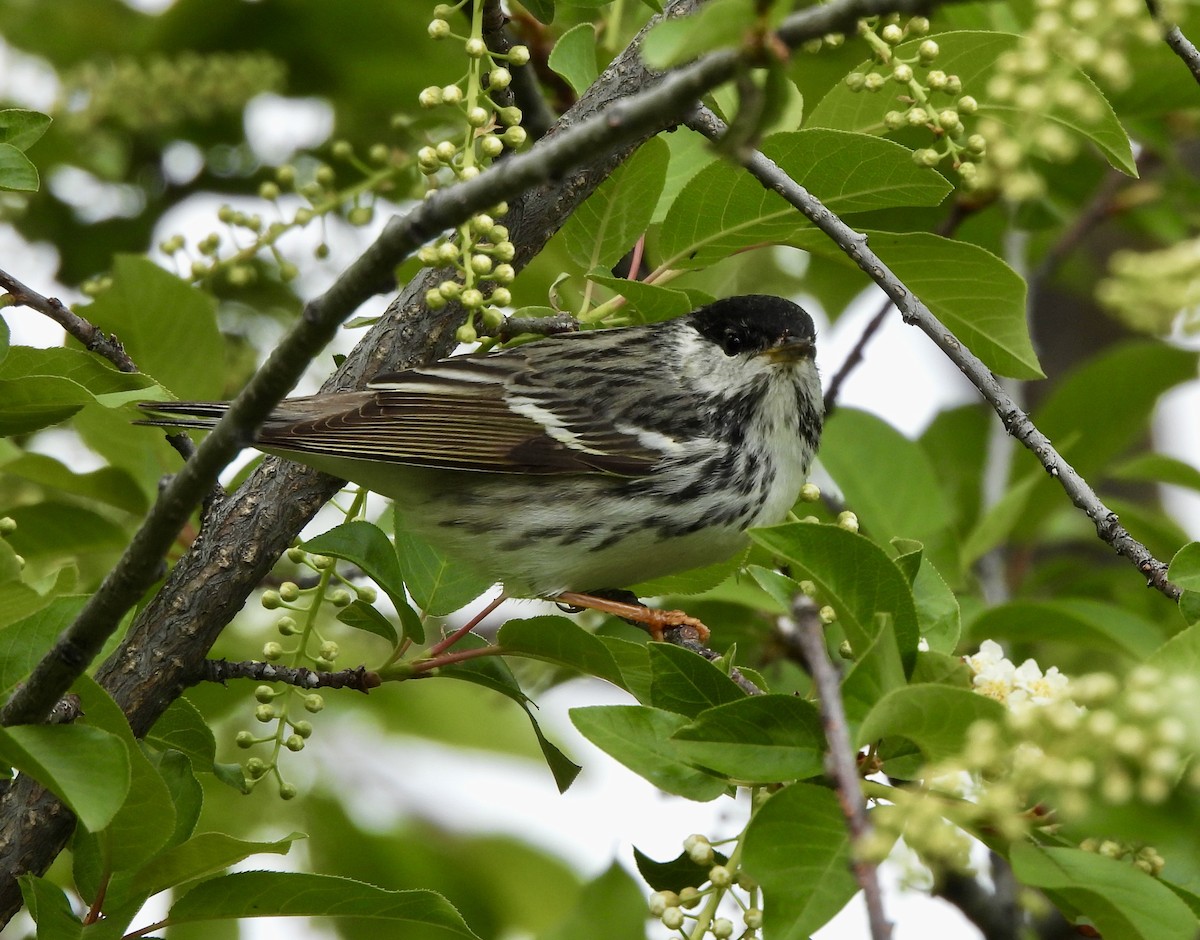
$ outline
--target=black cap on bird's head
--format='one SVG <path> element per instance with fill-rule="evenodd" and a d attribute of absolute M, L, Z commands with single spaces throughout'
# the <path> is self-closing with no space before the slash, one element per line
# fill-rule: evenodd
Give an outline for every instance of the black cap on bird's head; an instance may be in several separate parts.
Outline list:
<path fill-rule="evenodd" d="M 795 361 L 812 356 L 815 350 L 815 328 L 811 316 L 800 306 L 786 299 L 770 295 L 745 295 L 718 300 L 694 312 L 689 318 L 692 326 L 704 337 L 719 346 L 727 355 L 748 354 L 765 354 L 774 361 Z"/>

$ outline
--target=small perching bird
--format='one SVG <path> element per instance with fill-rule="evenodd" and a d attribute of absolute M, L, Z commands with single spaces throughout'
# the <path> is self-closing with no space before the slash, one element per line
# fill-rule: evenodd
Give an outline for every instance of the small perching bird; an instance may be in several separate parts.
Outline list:
<path fill-rule="evenodd" d="M 394 500 L 406 526 L 451 558 L 494 577 L 510 597 L 542 597 L 613 612 L 646 623 L 656 637 L 667 626 L 704 626 L 678 611 L 662 612 L 592 596 L 591 591 L 616 589 L 729 558 L 746 545 L 746 529 L 782 521 L 797 497 L 820 436 L 824 409 L 814 357 L 815 332 L 811 317 L 793 302 L 764 294 L 721 299 L 679 319 L 648 325 L 559 335 L 489 355 L 456 357 L 376 378 L 365 390 L 286 399 L 260 427 L 254 444 L 260 449 L 352 481 Z M 218 402 L 146 402 L 140 406 L 158 416 L 144 423 L 173 427 L 212 428 L 229 406 Z"/>

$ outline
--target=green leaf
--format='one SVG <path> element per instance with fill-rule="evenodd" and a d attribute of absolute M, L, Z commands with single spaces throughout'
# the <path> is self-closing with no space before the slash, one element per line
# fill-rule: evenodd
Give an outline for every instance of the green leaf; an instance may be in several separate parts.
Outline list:
<path fill-rule="evenodd" d="M 31 916 L 38 925 L 37 936 L 40 940 L 71 940 L 82 936 L 83 925 L 72 909 L 71 903 L 61 888 L 45 878 L 26 873 L 18 877 L 22 896 Z"/>
<path fill-rule="evenodd" d="M 147 899 L 161 892 L 219 872 L 253 855 L 265 853 L 287 855 L 294 842 L 305 837 L 302 833 L 294 832 L 279 840 L 258 842 L 240 840 L 222 833 L 210 832 L 200 834 L 163 852 L 141 868 L 122 884 L 123 892 L 112 900 L 119 905 L 132 898 Z"/>
<path fill-rule="evenodd" d="M 581 23 L 565 32 L 555 44 L 547 60 L 548 67 L 563 78 L 577 95 L 582 95 L 597 77 L 598 71 L 596 56 L 596 36 L 595 27 L 590 23 Z"/>
<path fill-rule="evenodd" d="M 105 516 L 74 503 L 46 500 L 41 502 L 14 507 L 5 513 L 18 523 L 18 529 L 7 538 L 14 550 L 29 560 L 36 559 L 43 563 L 71 560 L 93 554 L 120 549 L 126 544 L 128 536 L 124 529 Z"/>
<path fill-rule="evenodd" d="M 38 349 L 18 345 L 12 348 L 0 364 L 0 436 L 25 433 L 58 423 L 75 414 L 82 406 L 94 402 L 111 409 L 152 395 L 154 381 L 146 375 L 119 372 L 94 355 L 77 350 L 64 348 Z"/>
<path fill-rule="evenodd" d="M 664 183 L 669 156 L 668 146 L 660 138 L 650 138 L 590 196 L 568 219 L 562 228 L 560 236 L 568 254 L 580 270 L 591 271 L 596 268 L 610 268 L 625 255 L 647 228 Z"/>
<path fill-rule="evenodd" d="M 702 802 L 713 800 L 725 792 L 727 785 L 724 781 L 691 767 L 681 746 L 672 739 L 674 734 L 690 722 L 683 716 L 644 706 L 592 706 L 571 709 L 570 716 L 576 728 L 589 740 L 620 762 L 664 791 Z"/>
<path fill-rule="evenodd" d="M 442 929 L 462 936 L 475 937 L 450 902 L 435 892 L 426 890 L 393 891 L 350 879 L 324 875 L 288 872 L 247 871 L 210 879 L 195 887 L 173 905 L 168 916 L 169 923 L 175 924 L 213 920 L 271 916 L 331 916 L 365 918 L 395 922 L 409 922 Z"/>
<path fill-rule="evenodd" d="M 36 192 L 40 186 L 40 179 L 36 166 L 21 150 L 9 143 L 0 143 L 0 189 L 4 189 L 25 192 Z"/>
<path fill-rule="evenodd" d="M 961 563 L 964 568 L 968 568 L 1007 539 L 1018 524 L 1039 483 L 1044 481 L 1044 471 L 1028 472 L 1021 480 L 1010 485 L 998 501 L 989 507 L 963 541 L 961 552 Z"/>
<path fill-rule="evenodd" d="M 480 574 L 467 565 L 453 563 L 417 535 L 404 530 L 398 516 L 395 532 L 395 547 L 406 587 L 419 608 L 431 616 L 445 616 L 461 608 L 488 590 L 494 582 L 490 576 Z M 415 641 L 422 642 L 424 637 L 413 636 Z"/>
<path fill-rule="evenodd" d="M 373 606 L 362 600 L 356 600 L 338 612 L 337 620 L 351 627 L 381 637 L 393 646 L 399 644 L 399 636 L 393 623 Z"/>
<path fill-rule="evenodd" d="M 885 694 L 906 684 L 905 671 L 890 618 L 872 643 L 847 673 L 842 683 L 842 695 L 847 716 L 851 722 L 860 721 Z"/>
<path fill-rule="evenodd" d="M 71 690 L 80 697 L 86 722 L 115 736 L 124 743 L 130 771 L 128 796 L 118 812 L 103 832 L 111 871 L 118 872 L 137 868 L 152 858 L 169 841 L 176 829 L 177 817 L 172 796 L 163 778 L 147 758 L 120 708 L 93 679 L 85 675 L 77 680 Z"/>
<path fill-rule="evenodd" d="M 1026 319 L 1026 286 L 1024 280 L 999 258 L 979 246 L 929 233 L 897 233 L 871 232 L 868 243 L 899 278 L 963 344 L 997 374 L 1022 379 L 1044 378 L 1031 340 Z"/>
<path fill-rule="evenodd" d="M 216 744 L 213 732 L 198 709 L 186 697 L 176 698 L 150 729 L 144 739 L 145 743 L 161 750 L 175 750 L 188 757 L 195 773 L 212 772 L 216 754 Z"/>
<path fill-rule="evenodd" d="M 214 297 L 188 284 L 143 256 L 118 255 L 114 262 L 111 287 L 80 311 L 82 315 L 99 328 L 120 338 L 130 356 L 142 370 L 182 399 L 209 399 L 219 397 L 223 393 L 224 369 L 216 365 L 224 361 L 225 348 L 216 323 Z"/>
<path fill-rule="evenodd" d="M 699 865 L 691 859 L 686 851 L 680 853 L 676 858 L 663 862 L 657 861 L 644 853 L 634 846 L 634 859 L 639 873 L 648 886 L 655 891 L 672 891 L 679 893 L 683 888 L 695 886 L 704 882 L 709 867 Z M 725 864 L 729 857 L 714 848 L 713 855 L 715 864 Z"/>
<path fill-rule="evenodd" d="M 1192 624 L 1168 640 L 1146 659 L 1146 664 L 1169 673 L 1195 674 L 1200 672 L 1200 622 Z"/>
<path fill-rule="evenodd" d="M 1168 568 L 1168 578 L 1184 590 L 1191 591 L 1200 591 L 1200 542 L 1191 542 L 1180 549 L 1172 559 Z"/>
<path fill-rule="evenodd" d="M 979 90 L 985 88 L 999 58 L 1016 47 L 1019 36 L 995 31 L 962 31 L 937 34 L 935 38 L 939 47 L 937 67 L 946 73 L 960 76 L 965 93 L 979 95 L 979 115 L 992 118 L 1010 128 L 1018 128 L 1027 121 L 1027 113 L 1013 106 L 992 104 Z M 1052 96 L 1045 96 L 1047 107 L 1040 112 L 1048 121 L 1095 144 L 1112 166 L 1131 176 L 1137 176 L 1129 139 L 1108 102 L 1085 73 L 1066 65 L 1068 73 L 1059 80 L 1077 83 L 1098 107 L 1101 117 L 1096 121 L 1085 121 L 1080 117 L 1083 110 L 1058 104 Z M 884 115 L 897 106 L 893 95 L 854 92 L 843 82 L 838 82 L 822 99 L 809 117 L 809 125 L 878 134 L 885 132 Z M 894 54 L 903 59 L 915 57 L 923 37 L 895 47 Z M 874 63 L 862 62 L 854 69 L 860 73 L 872 67 Z"/>
<path fill-rule="evenodd" d="M 690 313 L 694 306 L 688 294 L 683 291 L 590 271 L 587 275 L 587 280 L 603 285 L 626 299 L 638 315 L 637 322 L 650 323 L 675 318 Z"/>
<path fill-rule="evenodd" d="M 564 921 L 539 936 L 539 940 L 643 940 L 645 933 L 644 897 L 641 888 L 619 864 L 613 863 L 608 869 L 592 881 L 584 885 L 574 908 Z"/>
<path fill-rule="evenodd" d="M 554 616 L 543 616 L 526 619 L 511 619 L 502 626 L 497 636 L 497 641 L 507 654 L 523 655 L 604 679 L 623 688 L 622 676 L 614 658 L 601 640 L 564 617 Z"/>
<path fill-rule="evenodd" d="M 354 564 L 369 576 L 389 597 L 398 608 L 407 604 L 404 588 L 404 579 L 396 550 L 387 536 L 377 525 L 361 520 L 354 520 L 342 524 L 305 542 L 304 551 L 331 556 Z M 423 637 L 414 637 L 417 642 L 423 641 Z"/>
<path fill-rule="evenodd" d="M 931 461 L 919 445 L 876 416 L 855 409 L 838 408 L 822 432 L 821 461 L 844 495 L 846 504 L 854 507 L 866 532 L 882 545 L 896 538 L 918 539 L 943 567 L 957 567 L 950 531 L 951 509 L 934 471 Z"/>
<path fill-rule="evenodd" d="M 438 675 L 470 682 L 494 690 L 516 702 L 524 711 L 530 722 L 544 759 L 552 773 L 560 793 L 565 792 L 577 777 L 582 768 L 569 759 L 558 747 L 545 736 L 535 715 L 529 697 L 524 693 L 508 665 L 500 657 L 480 657 L 438 668 Z M 489 645 L 483 638 L 471 634 L 459 640 L 456 648 L 470 649 Z"/>
<path fill-rule="evenodd" d="M 1114 479 L 1162 483 L 1183 487 L 1200 492 L 1200 469 L 1176 458 L 1156 453 L 1144 453 L 1135 455 L 1110 469 L 1110 474 Z"/>
<path fill-rule="evenodd" d="M 53 599 L 40 609 L 5 626 L 0 632 L 0 695 L 7 697 L 50 649 L 59 635 L 75 618 L 89 599 L 84 596 L 65 596 Z"/>
<path fill-rule="evenodd" d="M 1195 935 L 1198 925 L 1196 917 L 1182 900 L 1163 884 L 1130 864 L 1073 848 L 1045 848 L 1019 842 L 1012 849 L 1010 859 L 1016 877 L 1022 884 L 1041 889 L 1087 917 L 1100 935 L 1125 940 L 1160 940 L 1167 937 L 1186 937 Z"/>
<path fill-rule="evenodd" d="M 863 721 L 856 739 L 860 746 L 891 736 L 903 737 L 915 744 L 930 762 L 957 755 L 964 745 L 967 730 L 975 721 L 989 719 L 996 722 L 1003 721 L 1004 709 L 998 702 L 972 691 L 936 685 L 917 685 L 894 690 L 879 700 Z"/>
<path fill-rule="evenodd" d="M 917 612 L 921 635 L 931 650 L 950 654 L 957 647 L 961 632 L 961 615 L 958 599 L 929 559 L 923 556 L 913 586 L 914 601 Z"/>
<path fill-rule="evenodd" d="M 860 655 L 869 647 L 879 629 L 877 614 L 891 615 L 902 659 L 910 669 L 919 639 L 919 628 L 911 588 L 898 568 L 877 545 L 864 537 L 836 526 L 795 523 L 750 531 L 751 538 L 773 553 L 788 560 L 817 585 L 820 599 L 833 607 L 853 649 Z"/>
<path fill-rule="evenodd" d="M 0 471 L 52 489 L 115 507 L 134 514 L 143 514 L 149 506 L 146 496 L 133 478 L 125 470 L 114 467 L 105 467 L 86 473 L 76 473 L 53 457 L 31 452 L 25 452 L 8 461 L 0 464 Z"/>
<path fill-rule="evenodd" d="M 763 140 L 761 151 L 835 213 L 844 214 L 888 207 L 939 204 L 952 189 L 940 174 L 915 166 L 908 150 L 895 143 L 870 136 L 820 129 L 775 134 Z M 809 232 L 817 242 L 832 244 L 782 197 L 766 188 L 742 169 L 720 161 L 701 170 L 685 185 L 663 220 L 658 247 L 665 266 L 675 268 L 702 268 L 744 248 L 766 244 L 796 244 L 797 230 Z"/>
<path fill-rule="evenodd" d="M 822 774 L 825 739 L 819 714 L 813 703 L 788 695 L 767 694 L 747 697 L 703 711 L 690 723 L 679 729 L 674 736 L 681 753 L 694 764 L 743 782 L 774 783 L 807 778 Z"/>
<path fill-rule="evenodd" d="M 23 109 L 2 109 L 0 113 L 0 143 L 8 144 L 22 151 L 27 150 L 42 137 L 52 122 L 52 117 L 36 111 Z"/>
<path fill-rule="evenodd" d="M 754 816 L 747 828 L 742 862 L 745 871 L 763 887 L 765 912 L 764 935 L 777 940 L 804 940 L 825 924 L 859 891 L 851 870 L 852 861 L 846 821 L 833 789 L 797 782 L 773 795 Z"/>
<path fill-rule="evenodd" d="M 22 725 L 0 730 L 0 760 L 35 779 L 65 802 L 88 829 L 94 831 L 102 830 L 113 820 L 130 790 L 130 768 L 125 747 L 119 738 L 100 729 L 83 725 Z"/>
<path fill-rule="evenodd" d="M 1159 342 L 1133 341 L 1114 345 L 1066 375 L 1033 416 L 1035 425 L 1059 445 L 1063 455 L 1085 479 L 1101 476 L 1109 462 L 1145 435 L 1152 409 L 1160 396 L 1168 389 L 1195 378 L 1198 354 L 1169 347 Z M 1047 516 L 1056 508 L 1067 505 L 1058 482 L 1034 467 L 1032 456 L 1022 456 L 1014 472 L 1040 474 L 1016 533 L 1023 538 L 1036 538 Z M 1130 383 L 1129 376 L 1137 376 L 1139 381 Z"/>
<path fill-rule="evenodd" d="M 759 21 L 757 4 L 752 0 L 712 0 L 690 16 L 666 18 L 654 26 L 642 42 L 641 55 L 646 64 L 654 69 L 661 70 L 690 61 L 709 51 L 737 45 Z"/>
<path fill-rule="evenodd" d="M 1064 598 L 1045 602 L 1014 601 L 986 609 L 970 624 L 968 635 L 974 643 L 989 638 L 1025 642 L 1044 642 L 1049 638 L 1083 648 L 1100 649 L 1129 656 L 1139 662 L 1152 654 L 1166 639 L 1163 628 L 1157 623 L 1126 608 L 1109 603 L 1081 598 Z"/>
<path fill-rule="evenodd" d="M 651 704 L 655 707 L 693 718 L 708 708 L 744 698 L 745 694 L 730 678 L 712 663 L 693 652 L 668 644 L 656 643 L 650 645 L 648 652 L 651 671 Z"/>

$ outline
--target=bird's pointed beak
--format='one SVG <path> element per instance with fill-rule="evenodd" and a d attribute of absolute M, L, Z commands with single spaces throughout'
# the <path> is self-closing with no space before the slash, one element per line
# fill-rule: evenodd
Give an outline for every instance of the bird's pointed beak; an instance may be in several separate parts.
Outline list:
<path fill-rule="evenodd" d="M 764 351 L 762 355 L 774 363 L 794 363 L 806 359 L 811 359 L 815 353 L 815 340 L 810 337 L 783 337 L 777 344 Z"/>

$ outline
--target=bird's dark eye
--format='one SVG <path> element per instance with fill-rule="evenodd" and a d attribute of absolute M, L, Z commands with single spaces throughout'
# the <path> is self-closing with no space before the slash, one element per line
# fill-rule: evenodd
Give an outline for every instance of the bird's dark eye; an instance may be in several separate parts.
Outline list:
<path fill-rule="evenodd" d="M 722 347 L 724 351 L 728 356 L 732 356 L 740 352 L 744 347 L 744 340 L 742 336 L 736 333 L 727 333 L 723 338 L 722 343 Z"/>

